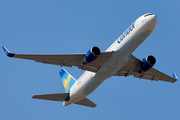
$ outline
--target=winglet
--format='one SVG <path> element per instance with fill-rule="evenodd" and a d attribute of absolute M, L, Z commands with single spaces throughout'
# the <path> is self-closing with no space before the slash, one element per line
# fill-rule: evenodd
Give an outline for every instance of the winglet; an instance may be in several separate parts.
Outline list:
<path fill-rule="evenodd" d="M 8 57 L 12 57 L 16 54 L 10 52 L 5 46 L 2 46 L 2 47 L 4 51 Z"/>
<path fill-rule="evenodd" d="M 178 80 L 178 78 L 176 74 L 174 72 L 173 74 L 173 78 L 177 80 Z"/>

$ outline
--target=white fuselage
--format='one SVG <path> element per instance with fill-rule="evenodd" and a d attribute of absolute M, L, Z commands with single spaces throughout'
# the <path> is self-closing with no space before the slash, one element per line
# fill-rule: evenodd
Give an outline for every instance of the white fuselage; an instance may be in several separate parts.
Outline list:
<path fill-rule="evenodd" d="M 122 67 L 127 63 L 130 58 L 132 53 L 148 36 L 152 33 L 156 26 L 157 22 L 157 16 L 152 14 L 145 14 L 137 19 L 134 23 L 132 23 L 130 27 L 105 51 L 112 51 L 114 52 L 107 62 L 105 62 L 99 70 L 95 73 L 87 71 L 80 77 L 72 87 L 70 90 L 70 100 L 66 102 L 65 100 L 64 102 L 64 106 L 66 106 L 71 104 L 85 97 L 93 92 L 103 81 L 112 76 Z"/>

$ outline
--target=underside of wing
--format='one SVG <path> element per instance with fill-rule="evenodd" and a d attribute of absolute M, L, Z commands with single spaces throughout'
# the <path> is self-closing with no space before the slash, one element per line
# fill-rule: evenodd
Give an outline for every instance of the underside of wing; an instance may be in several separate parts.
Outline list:
<path fill-rule="evenodd" d="M 63 54 L 65 55 L 61 54 L 47 55 L 38 54 L 40 55 L 36 54 L 38 55 L 28 54 L 16 54 L 12 57 L 16 58 L 27 59 L 31 60 L 35 60 L 35 62 L 39 62 L 45 64 L 50 64 L 64 66 L 70 67 L 75 66 L 79 66 L 79 64 L 83 58 L 84 56 L 84 54 Z"/>
<path fill-rule="evenodd" d="M 140 73 L 139 74 L 140 66 L 142 63 L 142 61 L 141 61 L 135 57 L 133 55 L 128 62 L 114 75 L 117 76 L 126 76 L 124 77 L 131 75 L 137 78 L 150 80 L 153 81 L 157 81 L 159 80 L 168 82 L 172 82 L 172 83 L 176 81 L 178 79 L 169 76 L 153 68 L 150 68 L 148 71 Z"/>
<path fill-rule="evenodd" d="M 9 50 L 3 46 L 3 48 L 7 56 L 15 58 L 25 59 L 32 60 L 45 64 L 50 64 L 69 67 L 75 66 L 79 68 L 80 69 L 86 70 L 94 72 L 97 72 L 98 69 L 111 57 L 112 53 L 110 52 L 101 52 L 99 56 L 93 61 L 84 65 L 81 63 L 84 58 L 85 54 L 17 54 L 9 52 Z"/>
<path fill-rule="evenodd" d="M 100 67 L 110 58 L 113 53 L 111 52 L 101 52 L 97 59 L 96 59 L 93 61 L 84 65 L 83 64 L 79 64 L 78 68 L 80 69 L 87 70 L 93 72 L 97 72 Z"/>

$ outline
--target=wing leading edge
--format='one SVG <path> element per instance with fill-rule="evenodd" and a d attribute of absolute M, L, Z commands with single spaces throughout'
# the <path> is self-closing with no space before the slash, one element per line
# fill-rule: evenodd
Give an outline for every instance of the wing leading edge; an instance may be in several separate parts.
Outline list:
<path fill-rule="evenodd" d="M 116 76 L 126 76 L 124 77 L 131 75 L 137 78 L 150 80 L 152 81 L 156 81 L 160 80 L 163 81 L 170 82 L 174 83 L 178 79 L 176 75 L 174 73 L 174 77 L 171 77 L 153 68 L 152 68 L 146 72 L 142 73 L 140 73 L 138 72 L 140 68 L 140 66 L 142 62 L 140 60 L 133 56 L 132 55 L 130 59 L 126 64 L 126 65 L 121 68 L 115 75 Z"/>
<path fill-rule="evenodd" d="M 80 69 L 86 70 L 94 72 L 97 72 L 100 67 L 110 58 L 113 53 L 111 52 L 102 52 L 97 59 L 92 62 L 87 64 L 84 66 L 83 66 L 80 64 L 85 55 L 86 54 L 55 54 L 51 55 L 41 54 L 19 54 L 12 53 L 4 46 L 2 47 L 8 57 L 18 58 L 32 60 L 45 64 L 50 64 L 69 67 L 75 66 L 79 68 Z M 153 68 L 152 68 L 146 72 L 142 73 L 138 73 L 140 66 L 142 62 L 140 60 L 133 56 L 131 56 L 130 60 L 114 75 L 117 76 L 127 76 L 132 75 L 137 78 L 143 79 L 147 79 L 153 81 L 157 81 L 159 80 L 169 82 L 174 82 L 178 79 L 176 75 L 174 74 L 173 76 L 175 77 L 171 77 Z"/>
<path fill-rule="evenodd" d="M 80 69 L 86 70 L 94 72 L 97 72 L 100 67 L 111 57 L 112 53 L 113 52 L 104 52 L 100 53 L 99 57 L 97 59 L 90 63 L 88 63 L 85 65 L 81 65 L 81 62 L 85 55 L 86 54 L 17 54 L 9 52 L 9 50 L 4 46 L 2 47 L 6 54 L 6 55 L 10 57 L 23 59 L 34 60 L 35 62 L 39 62 L 45 64 L 50 64 L 69 67 L 75 66 L 79 68 Z"/>

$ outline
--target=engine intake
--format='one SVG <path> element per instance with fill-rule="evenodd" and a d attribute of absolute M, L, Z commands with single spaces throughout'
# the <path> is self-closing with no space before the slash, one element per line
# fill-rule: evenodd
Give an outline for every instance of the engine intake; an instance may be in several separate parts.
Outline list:
<path fill-rule="evenodd" d="M 143 71 L 145 72 L 149 70 L 149 69 L 153 67 L 156 62 L 155 56 L 154 58 L 151 54 L 150 56 L 147 56 L 144 60 L 143 58 L 142 63 L 140 67 L 140 72 L 144 72 Z"/>
<path fill-rule="evenodd" d="M 99 55 L 101 53 L 99 48 L 95 46 L 91 48 L 90 48 L 86 54 L 85 55 L 81 63 L 84 65 L 84 64 L 89 63 L 95 60 Z"/>

